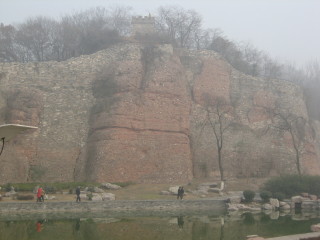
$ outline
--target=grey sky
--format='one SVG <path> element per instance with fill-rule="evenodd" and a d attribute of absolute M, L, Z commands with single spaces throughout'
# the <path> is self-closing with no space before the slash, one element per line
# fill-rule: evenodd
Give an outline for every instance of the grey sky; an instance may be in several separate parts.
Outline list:
<path fill-rule="evenodd" d="M 180 6 L 186 9 L 192 9 L 198 12 L 203 18 L 204 28 L 218 28 L 222 29 L 227 37 L 232 40 L 239 41 L 249 41 L 259 49 L 269 53 L 272 57 L 282 61 L 296 62 L 298 64 L 302 64 L 310 60 L 320 59 L 320 31 L 318 25 L 320 22 L 320 0 L 169 0 L 69 0 L 0 0 L 0 22 L 7 24 L 23 22 L 26 18 L 40 15 L 49 16 L 57 18 L 63 15 L 98 6 L 103 6 L 107 7 L 116 5 L 125 6 L 131 6 L 134 13 L 141 15 L 153 14 L 159 6 Z"/>

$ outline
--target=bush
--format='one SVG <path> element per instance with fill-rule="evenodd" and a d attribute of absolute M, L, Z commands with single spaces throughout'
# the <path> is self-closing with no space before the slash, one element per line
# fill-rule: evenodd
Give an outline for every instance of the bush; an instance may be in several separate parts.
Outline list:
<path fill-rule="evenodd" d="M 34 198 L 34 196 L 32 195 L 17 195 L 16 198 L 18 200 L 33 200 Z"/>
<path fill-rule="evenodd" d="M 49 194 L 50 192 L 50 194 L 55 193 L 56 193 L 56 188 L 53 186 L 45 186 L 44 189 L 45 193 Z"/>
<path fill-rule="evenodd" d="M 263 202 L 268 202 L 272 196 L 272 193 L 269 191 L 261 191 L 260 194 L 260 196 Z"/>
<path fill-rule="evenodd" d="M 245 190 L 244 192 L 243 190 L 244 199 L 245 197 L 245 202 L 252 202 L 254 198 L 255 194 L 255 192 L 251 190 Z"/>
<path fill-rule="evenodd" d="M 304 175 L 301 176 L 297 175 L 284 175 L 286 176 L 281 176 L 272 178 L 266 182 L 261 190 L 262 191 L 270 191 L 274 195 L 275 193 L 279 193 L 283 194 L 284 198 L 286 197 L 288 198 L 296 195 L 300 195 L 303 192 L 305 192 L 319 196 L 320 194 L 320 176 L 316 176 Z"/>

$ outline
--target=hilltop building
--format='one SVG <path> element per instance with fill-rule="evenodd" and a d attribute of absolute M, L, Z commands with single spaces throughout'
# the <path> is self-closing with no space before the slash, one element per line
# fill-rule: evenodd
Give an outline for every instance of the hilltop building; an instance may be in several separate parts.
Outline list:
<path fill-rule="evenodd" d="M 132 17 L 132 23 L 131 21 L 132 29 L 132 34 L 133 36 L 140 35 L 147 35 L 155 32 L 155 17 L 152 17 L 149 13 L 149 16 L 147 16 L 141 17 L 143 16 Z"/>

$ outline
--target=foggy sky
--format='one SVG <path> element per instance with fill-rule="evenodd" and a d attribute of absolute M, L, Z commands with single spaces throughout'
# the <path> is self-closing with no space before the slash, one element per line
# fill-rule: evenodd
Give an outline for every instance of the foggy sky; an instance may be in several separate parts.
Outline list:
<path fill-rule="evenodd" d="M 134 14 L 143 15 L 154 14 L 159 6 L 180 6 L 186 9 L 192 9 L 198 12 L 203 18 L 203 28 L 220 28 L 230 40 L 238 41 L 249 41 L 259 49 L 269 53 L 271 57 L 275 58 L 283 62 L 289 62 L 301 65 L 310 60 L 320 60 L 320 31 L 318 26 L 320 22 L 320 1 L 316 0 L 169 0 L 70 0 L 0 0 L 0 22 L 7 24 L 20 23 L 31 17 L 42 15 L 58 19 L 62 16 L 95 7 L 100 6 L 108 7 L 113 6 L 131 6 Z"/>

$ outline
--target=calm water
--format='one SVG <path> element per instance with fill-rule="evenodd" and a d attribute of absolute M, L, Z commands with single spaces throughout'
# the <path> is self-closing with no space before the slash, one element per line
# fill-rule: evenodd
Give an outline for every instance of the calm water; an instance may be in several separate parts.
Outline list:
<path fill-rule="evenodd" d="M 209 216 L 144 217 L 119 217 L 85 218 L 87 217 L 63 219 L 50 218 L 50 215 L 41 219 L 25 220 L 21 217 L 18 219 L 4 220 L 0 220 L 0 240 L 60 240 L 64 239 L 73 240 L 96 240 L 100 239 L 125 240 L 151 240 L 181 240 L 210 240 L 214 239 L 235 240 L 243 240 L 248 235 L 255 234 L 265 237 L 271 237 L 310 232 L 310 226 L 320 222 L 320 218 L 316 212 L 306 217 L 301 215 L 289 216 L 291 215 L 281 216 L 277 214 L 269 215 L 261 213 L 255 214 L 246 213 L 241 215 Z"/>

